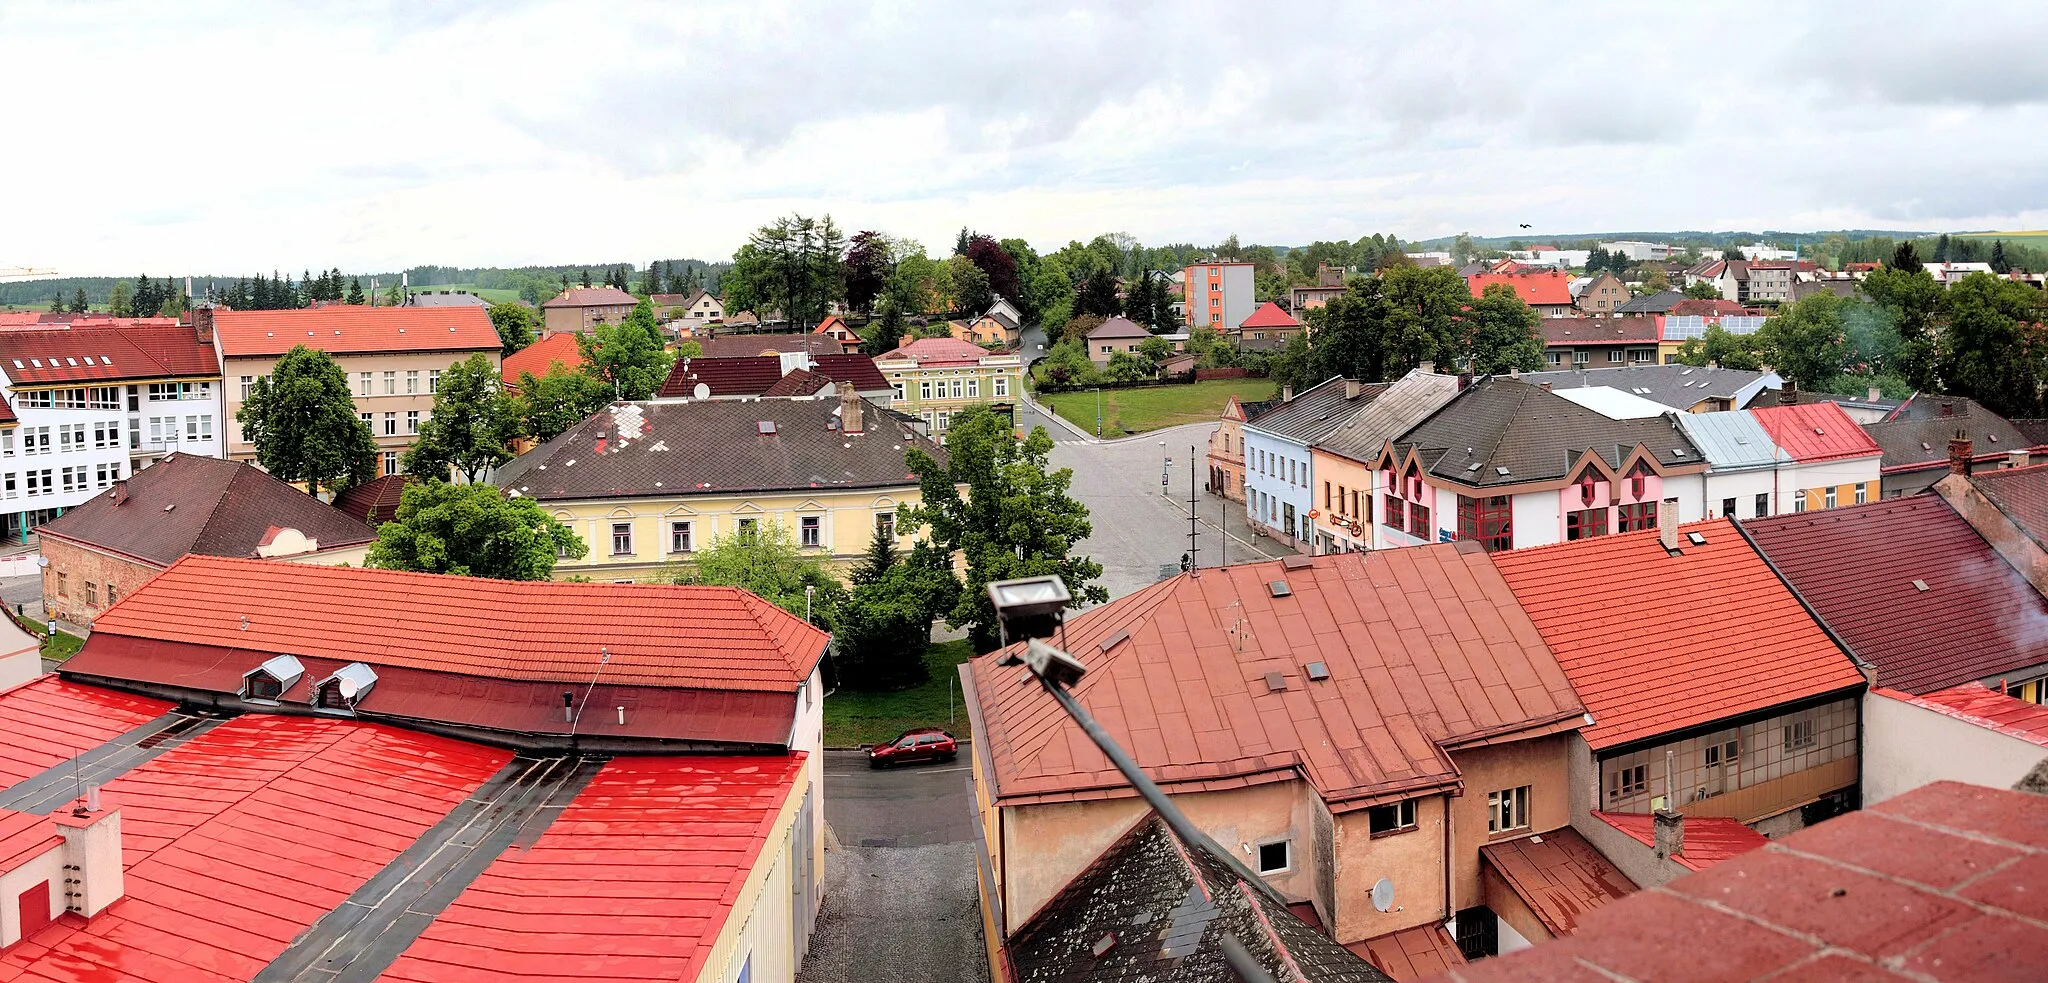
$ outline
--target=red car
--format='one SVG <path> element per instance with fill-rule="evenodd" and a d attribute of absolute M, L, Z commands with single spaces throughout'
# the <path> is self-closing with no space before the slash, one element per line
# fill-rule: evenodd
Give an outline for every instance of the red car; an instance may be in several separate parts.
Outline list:
<path fill-rule="evenodd" d="M 955 759 L 958 749 L 957 742 L 951 734 L 939 728 L 918 728 L 907 731 L 896 739 L 886 744 L 867 746 L 867 751 L 871 767 L 878 769 L 894 764 L 923 761 L 947 762 Z"/>

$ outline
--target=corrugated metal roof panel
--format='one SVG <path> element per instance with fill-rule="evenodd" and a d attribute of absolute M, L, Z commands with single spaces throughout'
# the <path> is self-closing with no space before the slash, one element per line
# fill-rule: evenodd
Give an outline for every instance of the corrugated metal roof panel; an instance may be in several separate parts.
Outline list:
<path fill-rule="evenodd" d="M 1745 410 L 1702 414 L 1677 414 L 1677 421 L 1716 473 L 1776 467 L 1782 454 L 1761 424 Z"/>

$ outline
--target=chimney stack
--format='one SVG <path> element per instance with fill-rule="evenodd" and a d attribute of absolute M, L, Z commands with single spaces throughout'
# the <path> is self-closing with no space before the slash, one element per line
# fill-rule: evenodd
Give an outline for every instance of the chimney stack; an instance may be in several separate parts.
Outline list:
<path fill-rule="evenodd" d="M 1965 430 L 1958 429 L 1949 442 L 1949 460 L 1951 473 L 1968 477 L 1972 471 L 1973 445 Z M 1949 404 L 1944 404 L 1945 410 Z"/>
<path fill-rule="evenodd" d="M 67 877 L 76 880 L 66 888 L 66 909 L 90 920 L 125 895 L 124 869 L 122 859 L 122 822 L 119 807 L 94 786 L 88 786 L 86 800 L 69 809 L 61 809 L 52 815 L 62 842 L 63 862 Z"/>
<path fill-rule="evenodd" d="M 1684 840 L 1684 815 L 1672 809 L 1660 809 L 1654 813 L 1653 820 L 1654 836 L 1654 848 L 1658 859 L 1669 859 L 1683 852 Z"/>
<path fill-rule="evenodd" d="M 1955 407 L 1953 402 L 1949 400 L 1943 400 L 1940 405 L 1940 410 L 1939 415 L 1942 417 L 1951 417 L 1955 415 Z"/>
<path fill-rule="evenodd" d="M 1457 387 L 1459 391 L 1467 390 L 1473 383 L 1473 374 L 1468 371 L 1462 371 L 1457 376 Z"/>
<path fill-rule="evenodd" d="M 128 499 L 127 479 L 121 479 L 114 482 L 112 500 L 115 507 L 125 503 Z"/>
<path fill-rule="evenodd" d="M 2030 456 L 2028 450 L 2018 449 L 2008 453 L 2008 468 L 2023 468 L 2030 465 Z"/>
<path fill-rule="evenodd" d="M 190 309 L 191 322 L 194 328 L 198 341 L 209 345 L 213 343 L 214 337 L 214 309 L 210 306 L 198 306 Z"/>
<path fill-rule="evenodd" d="M 1798 393 L 1795 382 L 1788 379 L 1778 393 L 1778 405 L 1794 405 L 1798 403 Z"/>
<path fill-rule="evenodd" d="M 1876 386 L 1870 386 L 1867 392 L 1867 401 L 1872 402 L 1878 402 L 1882 397 L 1880 388 Z"/>
<path fill-rule="evenodd" d="M 1544 391 L 1549 392 L 1553 390 L 1553 382 L 1546 380 L 1539 383 L 1539 387 Z"/>
<path fill-rule="evenodd" d="M 851 384 L 840 386 L 839 396 L 840 404 L 840 425 L 842 433 L 851 434 L 859 434 L 863 432 L 862 400 Z"/>
<path fill-rule="evenodd" d="M 1291 402 L 1294 397 L 1294 388 L 1290 385 L 1283 385 L 1281 393 L 1281 399 L 1283 403 L 1287 402 Z"/>
<path fill-rule="evenodd" d="M 1676 552 L 1678 548 L 1678 499 L 1668 498 L 1662 501 L 1658 512 L 1659 534 L 1660 542 L 1668 552 Z"/>
<path fill-rule="evenodd" d="M 1435 362 L 1432 360 L 1423 360 L 1418 364 L 1418 369 L 1421 373 L 1428 374 L 1435 374 Z"/>
<path fill-rule="evenodd" d="M 1360 397 L 1363 391 L 1363 384 L 1361 380 L 1355 379 L 1346 379 L 1345 384 L 1346 400 L 1354 400 Z"/>

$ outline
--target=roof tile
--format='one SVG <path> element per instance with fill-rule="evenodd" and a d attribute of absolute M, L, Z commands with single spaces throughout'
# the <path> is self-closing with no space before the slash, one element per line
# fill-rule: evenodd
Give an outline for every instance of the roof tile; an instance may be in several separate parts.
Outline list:
<path fill-rule="evenodd" d="M 504 358 L 501 367 L 501 379 L 505 385 L 516 387 L 524 374 L 531 373 L 537 378 L 545 377 L 556 363 L 571 371 L 583 364 L 576 333 L 563 332 L 544 337 Z"/>
<path fill-rule="evenodd" d="M 279 356 L 300 345 L 336 354 L 388 352 L 498 352 L 502 343 L 484 308 L 365 307 L 344 305 L 309 309 L 246 311 L 215 309 L 212 314 L 221 352 L 228 357 Z"/>
<path fill-rule="evenodd" d="M 92 382 L 181 377 L 218 377 L 222 369 L 211 344 L 201 341 L 190 326 L 136 325 L 25 332 L 0 332 L 0 369 L 15 386 L 76 382 Z"/>
<path fill-rule="evenodd" d="M 316 541 L 320 550 L 367 544 L 377 533 L 362 522 L 273 477 L 249 463 L 175 453 L 72 508 L 39 529 L 42 535 L 109 550 L 162 567 L 188 553 L 251 558 L 281 529 L 291 528 Z"/>

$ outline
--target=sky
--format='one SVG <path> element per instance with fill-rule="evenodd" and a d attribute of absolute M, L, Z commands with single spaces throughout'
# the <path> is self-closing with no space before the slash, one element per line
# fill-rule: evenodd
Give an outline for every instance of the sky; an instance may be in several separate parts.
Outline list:
<path fill-rule="evenodd" d="M 0 160 L 0 267 L 53 268 L 67 275 L 585 263 L 728 257 L 753 229 L 782 213 L 831 214 L 845 230 L 878 229 L 946 251 L 960 226 L 1049 248 L 1118 230 L 1144 241 L 1299 243 L 1385 232 L 1409 240 L 1458 233 L 1528 237 L 1609 230 L 2048 229 L 2048 18 L 2035 3 L 1633 3 L 1610 5 L 1360 3 L 819 3 L 393 2 L 388 4 L 0 1 L 0 79 L 14 115 L 12 147 Z"/>

